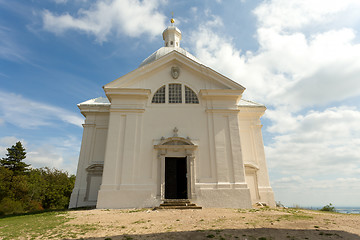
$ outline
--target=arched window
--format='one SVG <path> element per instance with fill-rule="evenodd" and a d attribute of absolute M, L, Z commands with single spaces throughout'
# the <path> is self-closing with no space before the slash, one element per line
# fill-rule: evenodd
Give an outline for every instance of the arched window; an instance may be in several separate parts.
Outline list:
<path fill-rule="evenodd" d="M 196 104 L 200 103 L 199 102 L 198 98 L 197 97 L 197 96 L 193 90 L 186 86 L 185 87 L 185 103 Z"/>
<path fill-rule="evenodd" d="M 158 89 L 153 96 L 152 101 L 152 103 L 169 103 L 173 104 L 174 103 L 181 104 L 185 103 L 186 104 L 199 104 L 199 101 L 196 93 L 189 87 L 185 85 L 178 83 L 172 83 L 163 86 Z M 185 99 L 185 102 L 183 102 L 183 99 Z"/>
<path fill-rule="evenodd" d="M 165 103 L 165 85 L 163 86 L 157 90 L 153 97 L 152 102 L 153 103 Z"/>

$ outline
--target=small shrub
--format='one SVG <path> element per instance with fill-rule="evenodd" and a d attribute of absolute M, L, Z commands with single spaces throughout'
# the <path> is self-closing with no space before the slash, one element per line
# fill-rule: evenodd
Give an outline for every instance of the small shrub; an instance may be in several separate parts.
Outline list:
<path fill-rule="evenodd" d="M 17 201 L 7 197 L 4 197 L 0 203 L 0 215 L 11 214 L 15 214 L 24 212 L 23 204 L 21 201 Z"/>
<path fill-rule="evenodd" d="M 276 207 L 285 208 L 285 206 L 279 201 L 277 202 L 276 203 Z"/>
<path fill-rule="evenodd" d="M 335 210 L 335 208 L 330 202 L 329 204 L 320 209 L 320 211 L 337 212 Z"/>

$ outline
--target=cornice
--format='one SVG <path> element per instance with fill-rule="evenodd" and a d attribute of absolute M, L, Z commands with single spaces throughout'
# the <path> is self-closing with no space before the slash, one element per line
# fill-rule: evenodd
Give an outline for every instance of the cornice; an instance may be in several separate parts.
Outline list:
<path fill-rule="evenodd" d="M 223 109 L 217 108 L 219 109 L 206 109 L 205 112 L 210 113 L 229 113 L 234 114 L 235 112 L 235 114 L 239 113 L 240 110 L 236 109 Z"/>
<path fill-rule="evenodd" d="M 144 113 L 145 111 L 146 110 L 141 108 L 137 109 L 125 108 L 120 108 L 112 107 L 110 110 L 110 112 L 114 112 L 129 113 Z"/>
<path fill-rule="evenodd" d="M 143 99 L 147 99 L 149 96 L 151 92 L 151 90 L 150 89 L 132 88 L 118 88 L 116 87 L 112 88 L 108 87 L 104 87 L 104 90 L 107 97 L 108 97 L 110 101 L 114 98 L 120 98 Z"/>
<path fill-rule="evenodd" d="M 243 92 L 244 92 L 244 89 L 205 89 L 201 89 L 199 95 L 202 98 L 214 98 L 219 99 L 217 98 L 231 99 L 240 100 Z"/>

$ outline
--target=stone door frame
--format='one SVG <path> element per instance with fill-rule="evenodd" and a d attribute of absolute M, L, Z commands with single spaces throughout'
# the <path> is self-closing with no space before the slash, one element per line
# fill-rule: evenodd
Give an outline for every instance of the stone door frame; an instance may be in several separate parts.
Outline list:
<path fill-rule="evenodd" d="M 168 137 L 170 138 L 163 139 L 158 145 L 154 145 L 154 149 L 158 150 L 158 171 L 158 181 L 157 198 L 163 201 L 165 200 L 165 157 L 186 157 L 187 173 L 187 187 L 188 199 L 196 199 L 195 186 L 195 163 L 194 165 L 195 157 L 195 151 L 198 146 L 194 144 L 188 139 L 180 137 Z"/>

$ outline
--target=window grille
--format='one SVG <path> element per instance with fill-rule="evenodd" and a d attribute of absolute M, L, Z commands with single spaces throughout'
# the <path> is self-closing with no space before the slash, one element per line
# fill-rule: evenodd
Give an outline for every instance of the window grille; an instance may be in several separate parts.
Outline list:
<path fill-rule="evenodd" d="M 163 86 L 157 90 L 152 99 L 152 103 L 165 103 L 165 86 Z"/>
<path fill-rule="evenodd" d="M 171 103 L 182 103 L 182 97 L 184 93 L 185 99 L 185 103 L 188 104 L 199 104 L 199 101 L 196 93 L 190 88 L 184 85 L 183 89 L 181 84 L 169 84 L 168 91 L 166 90 L 166 85 L 163 86 L 158 89 L 153 96 L 152 101 L 152 103 L 166 103 L 166 97 L 168 97 L 168 102 Z M 168 96 L 166 93 L 168 92 Z"/>
<path fill-rule="evenodd" d="M 169 84 L 169 103 L 182 103 L 182 93 L 181 84 Z"/>
<path fill-rule="evenodd" d="M 193 90 L 186 86 L 185 87 L 185 103 L 196 104 L 200 103 L 199 102 L 198 98 L 197 97 L 197 96 Z"/>

